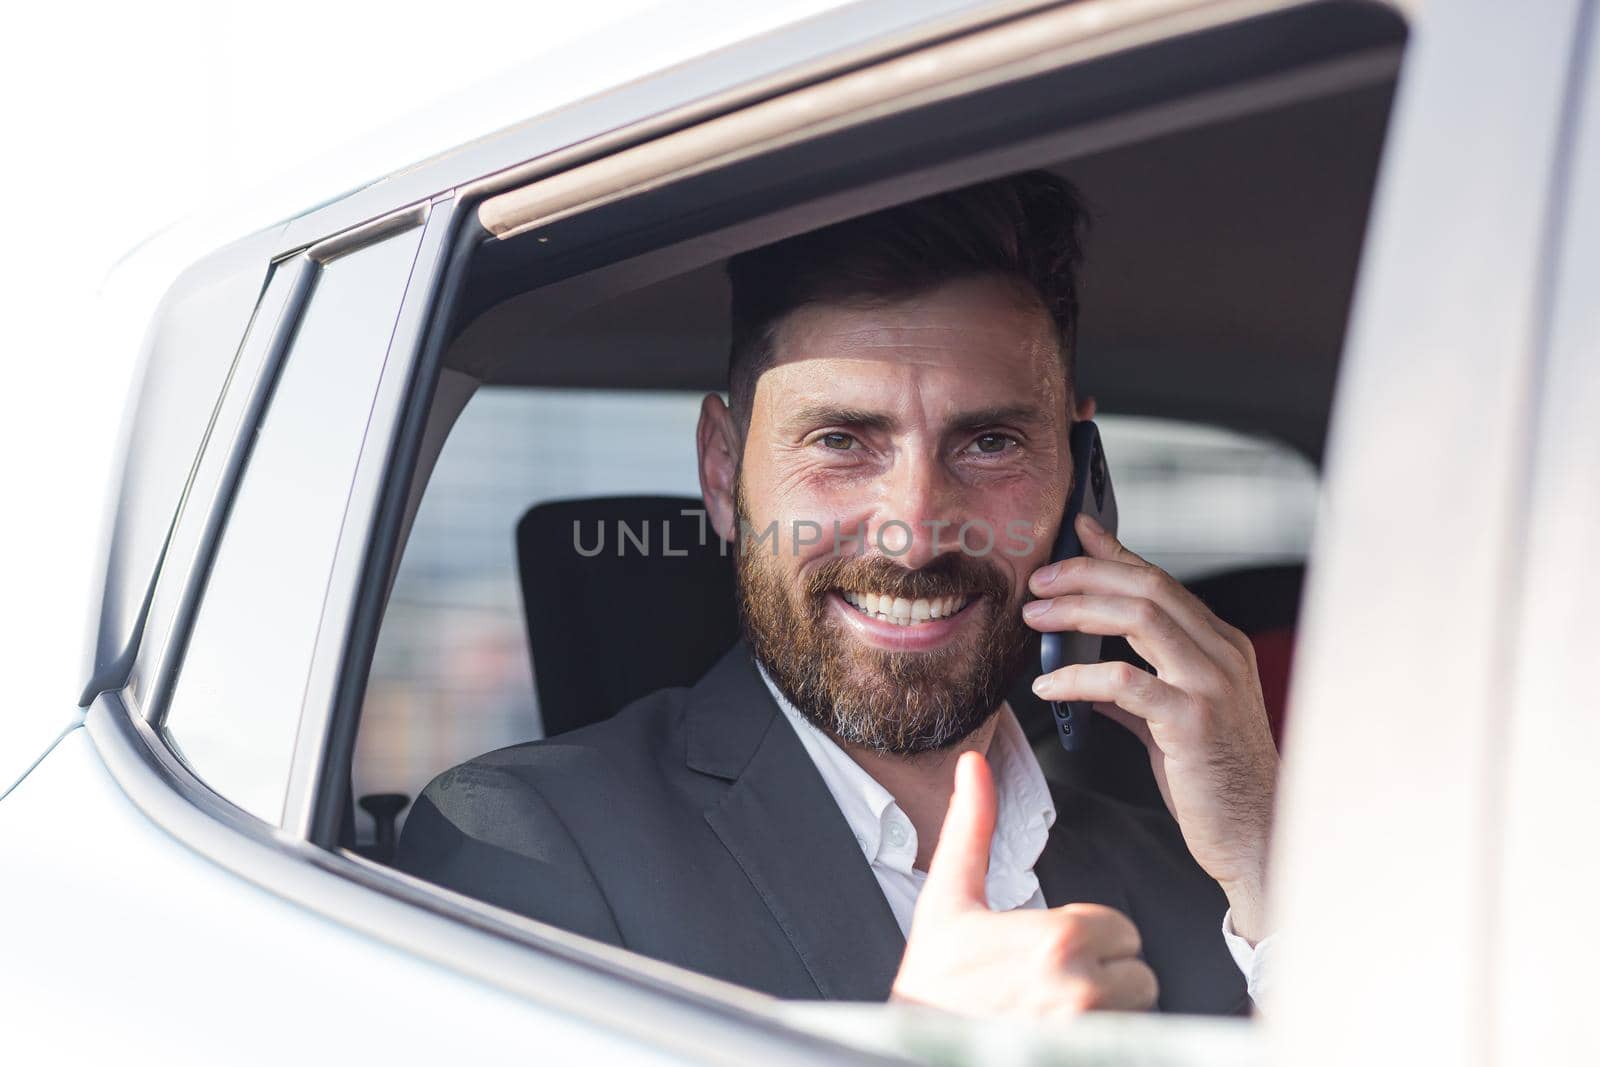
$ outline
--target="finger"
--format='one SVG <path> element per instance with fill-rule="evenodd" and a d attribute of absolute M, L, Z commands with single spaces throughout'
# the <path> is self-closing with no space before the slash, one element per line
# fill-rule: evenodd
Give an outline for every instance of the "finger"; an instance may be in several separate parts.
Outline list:
<path fill-rule="evenodd" d="M 997 800 L 989 768 L 983 756 L 975 751 L 961 754 L 956 764 L 954 789 L 916 910 L 920 914 L 925 908 L 936 912 L 988 907 L 985 883 L 996 816 Z"/>
<path fill-rule="evenodd" d="M 1146 564 L 1080 556 L 1042 567 L 1029 577 L 1029 590 L 1035 596 L 1042 599 L 1071 595 L 1131 596 L 1150 600 L 1165 610 L 1206 653 L 1221 662 L 1226 662 L 1238 654 L 1249 660 L 1252 654 L 1247 637 L 1217 617 L 1196 597 L 1163 570 Z"/>
<path fill-rule="evenodd" d="M 1217 617 L 1206 604 L 1175 579 L 1128 549 L 1100 523 L 1090 515 L 1079 515 L 1077 524 L 1080 540 L 1088 556 L 1145 568 L 1155 573 L 1154 588 L 1147 590 L 1146 595 L 1165 603 L 1175 615 L 1192 615 L 1194 621 L 1205 625 L 1242 656 L 1253 663 L 1253 647 L 1241 631 Z"/>
<path fill-rule="evenodd" d="M 1136 958 L 1123 958 L 1109 961 L 1102 966 L 1094 984 L 1095 995 L 1086 1006 L 1093 1010 L 1144 1011 L 1154 1007 L 1159 995 L 1159 984 L 1153 971 L 1144 961 Z"/>
<path fill-rule="evenodd" d="M 1070 961 L 1069 968 L 1097 966 L 1109 960 L 1137 956 L 1143 947 L 1138 928 L 1127 915 L 1117 909 L 1101 904 L 1078 902 L 1057 907 L 1050 910 L 1070 933 L 1063 944 Z"/>
<path fill-rule="evenodd" d="M 1148 562 L 1127 548 L 1093 516 L 1085 513 L 1077 516 L 1075 528 L 1086 553 L 1092 557 L 1148 567 Z"/>
<path fill-rule="evenodd" d="M 1179 681 L 1192 681 L 1217 676 L 1220 669 L 1211 655 L 1155 601 L 1136 597 L 1073 594 L 1031 602 L 1023 608 L 1023 619 L 1028 626 L 1042 632 L 1072 631 L 1078 633 L 1126 637 L 1133 649 L 1164 677 Z"/>
<path fill-rule="evenodd" d="M 1167 722 L 1181 715 L 1186 706 L 1186 697 L 1181 691 L 1147 672 L 1121 661 L 1108 661 L 1098 663 L 1069 665 L 1039 677 L 1033 684 L 1033 690 L 1041 699 L 1049 701 L 1100 702 L 1111 703 L 1149 723 Z"/>

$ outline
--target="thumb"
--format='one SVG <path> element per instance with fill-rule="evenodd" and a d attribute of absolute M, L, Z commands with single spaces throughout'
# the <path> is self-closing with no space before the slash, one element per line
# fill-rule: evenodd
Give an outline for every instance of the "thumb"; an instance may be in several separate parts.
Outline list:
<path fill-rule="evenodd" d="M 997 801 L 990 770 L 984 757 L 975 751 L 960 755 L 956 766 L 954 789 L 919 901 L 919 911 L 924 905 L 936 911 L 968 910 L 975 907 L 987 908 L 985 883 L 996 816 Z"/>

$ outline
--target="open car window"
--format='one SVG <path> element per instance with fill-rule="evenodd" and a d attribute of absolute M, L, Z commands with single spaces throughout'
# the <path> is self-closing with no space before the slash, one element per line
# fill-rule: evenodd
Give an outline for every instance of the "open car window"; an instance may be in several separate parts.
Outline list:
<path fill-rule="evenodd" d="M 693 440 L 702 395 L 679 391 L 570 390 L 486 385 L 468 401 L 441 452 L 415 519 L 387 608 L 367 690 L 355 762 L 354 795 L 399 794 L 414 798 L 434 775 L 481 753 L 545 736 L 525 612 L 564 608 L 523 602 L 515 529 L 529 509 L 552 502 L 621 496 L 683 497 L 689 510 L 700 506 Z M 1097 418 L 1115 472 L 1124 539 L 1152 561 L 1182 580 L 1305 563 L 1314 517 L 1319 479 L 1313 462 L 1281 441 L 1168 418 L 1100 414 Z M 584 550 L 619 551 L 615 532 L 588 520 L 573 532 Z M 363 845 L 377 836 L 370 812 L 361 811 L 358 826 Z M 648 525 L 627 518 L 641 535 Z"/>

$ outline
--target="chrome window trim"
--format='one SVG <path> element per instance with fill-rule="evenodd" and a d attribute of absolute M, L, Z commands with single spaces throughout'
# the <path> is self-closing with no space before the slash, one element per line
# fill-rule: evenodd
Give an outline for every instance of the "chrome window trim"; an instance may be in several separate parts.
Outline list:
<path fill-rule="evenodd" d="M 90 707 L 83 723 L 113 778 L 137 808 L 181 844 L 228 871 L 336 923 L 477 980 L 665 1051 L 713 1064 L 902 1064 L 908 1061 L 868 1052 L 790 1027 L 777 1019 L 775 999 L 589 941 L 561 930 L 490 907 L 340 853 L 326 851 L 252 817 L 205 787 L 161 742 L 147 722 L 124 705 L 119 692 L 105 692 Z"/>
<path fill-rule="evenodd" d="M 1081 0 L 932 45 L 731 112 L 577 166 L 569 162 L 571 153 L 558 153 L 462 187 L 462 196 L 489 196 L 478 206 L 479 222 L 498 239 L 510 239 L 581 212 L 700 173 L 857 125 L 1042 73 L 1125 52 L 1182 35 L 1237 23 L 1254 16 L 1305 5 L 1306 0 Z"/>
<path fill-rule="evenodd" d="M 343 255 L 379 241 L 404 230 L 423 225 L 429 217 L 430 203 L 419 203 L 395 211 L 315 243 L 306 250 L 306 255 L 321 266 Z"/>

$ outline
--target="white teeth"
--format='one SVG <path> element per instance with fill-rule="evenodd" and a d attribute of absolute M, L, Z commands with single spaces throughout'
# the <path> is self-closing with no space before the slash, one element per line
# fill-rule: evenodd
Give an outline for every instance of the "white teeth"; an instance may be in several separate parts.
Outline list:
<path fill-rule="evenodd" d="M 878 594 L 841 591 L 843 598 L 867 615 L 896 625 L 911 625 L 954 615 L 966 605 L 966 598 L 958 596 L 931 598 L 920 598 L 915 601 Z"/>

